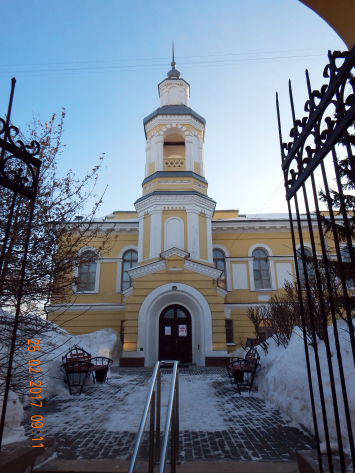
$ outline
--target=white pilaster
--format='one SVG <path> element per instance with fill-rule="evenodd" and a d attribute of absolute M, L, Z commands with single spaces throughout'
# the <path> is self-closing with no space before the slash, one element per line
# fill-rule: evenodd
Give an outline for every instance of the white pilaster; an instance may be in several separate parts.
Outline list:
<path fill-rule="evenodd" d="M 149 172 L 151 155 L 151 146 L 150 141 L 147 141 L 146 144 L 146 149 L 145 147 L 146 153 L 146 162 L 145 173 L 145 177 L 147 177 L 149 176 Z"/>
<path fill-rule="evenodd" d="M 143 258 L 143 246 L 144 226 L 144 215 L 142 214 L 138 216 L 139 220 L 139 228 L 138 247 L 138 262 L 141 262 Z"/>
<path fill-rule="evenodd" d="M 213 263 L 213 257 L 212 238 L 212 225 L 211 227 L 212 216 L 206 214 L 206 218 L 207 236 L 207 248 L 208 262 Z"/>
<path fill-rule="evenodd" d="M 199 219 L 198 221 L 199 213 L 195 210 L 187 210 L 187 242 L 188 246 L 187 251 L 189 252 L 192 259 L 200 259 L 199 250 Z"/>
<path fill-rule="evenodd" d="M 154 258 L 158 257 L 162 251 L 161 246 L 162 224 L 162 210 L 155 210 L 150 213 L 150 258 Z"/>
<path fill-rule="evenodd" d="M 186 159 L 185 157 L 186 163 L 186 171 L 194 171 L 194 167 L 193 162 L 194 162 L 193 155 L 193 140 L 191 136 L 186 136 L 185 142 L 186 146 Z"/>
<path fill-rule="evenodd" d="M 156 139 L 156 151 L 157 155 L 156 160 L 156 171 L 163 171 L 163 147 L 164 139 L 162 136 L 158 136 Z"/>

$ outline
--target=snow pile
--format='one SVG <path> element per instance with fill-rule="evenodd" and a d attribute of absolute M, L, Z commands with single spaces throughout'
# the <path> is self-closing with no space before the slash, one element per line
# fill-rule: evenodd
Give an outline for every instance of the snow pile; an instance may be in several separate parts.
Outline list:
<path fill-rule="evenodd" d="M 269 345 L 267 355 L 259 347 L 261 370 L 255 380 L 260 396 L 278 406 L 282 413 L 288 416 L 294 421 L 314 433 L 314 429 L 304 347 L 304 343 L 299 329 L 295 329 L 289 344 L 285 350 L 282 346 L 277 347 L 275 342 L 270 338 L 268 341 Z M 342 321 L 338 321 L 338 326 L 342 358 L 351 418 L 353 423 L 353 430 L 355 435 L 355 374 L 347 325 Z M 326 407 L 328 424 L 331 442 L 337 443 L 336 430 L 325 343 L 319 340 L 318 349 Z M 333 326 L 329 326 L 328 333 L 332 357 L 332 364 L 335 381 L 343 443 L 344 447 L 348 450 L 349 446 L 346 420 L 341 389 L 339 370 L 334 339 Z M 314 352 L 313 348 L 309 346 L 309 352 L 318 428 L 321 441 L 325 440 Z"/>
<path fill-rule="evenodd" d="M 23 408 L 17 394 L 12 391 L 9 391 L 6 413 L 4 430 L 3 435 L 2 445 L 4 445 L 15 442 L 18 442 L 25 439 L 24 431 L 24 427 L 20 425 L 22 420 L 23 412 Z M 3 402 L 3 397 L 0 401 L 0 412 L 2 412 Z"/>
<path fill-rule="evenodd" d="M 63 362 L 62 357 L 67 353 L 69 349 L 76 345 L 90 353 L 92 357 L 103 356 L 113 359 L 114 363 L 118 364 L 119 358 L 122 352 L 122 345 L 118 333 L 112 329 L 103 329 L 99 331 L 87 334 L 73 336 L 64 330 L 56 327 L 56 331 L 49 331 L 40 335 L 41 356 L 35 355 L 41 362 L 41 372 L 34 378 L 42 381 L 42 397 L 47 398 L 57 394 L 65 396 L 69 394 L 68 388 L 64 382 L 64 375 L 60 368 Z M 86 380 L 87 385 L 92 382 L 91 377 Z"/>
<path fill-rule="evenodd" d="M 53 396 L 58 395 L 66 397 L 70 396 L 68 388 L 64 381 L 65 377 L 60 368 L 63 362 L 62 358 L 72 346 L 77 345 L 90 353 L 92 357 L 103 356 L 113 359 L 114 364 L 118 364 L 122 351 L 122 345 L 118 333 L 112 329 L 105 329 L 88 334 L 73 336 L 53 323 L 48 322 L 48 329 L 31 338 L 34 344 L 28 345 L 26 337 L 20 349 L 16 351 L 13 363 L 13 374 L 12 379 L 20 396 L 11 391 L 11 400 L 7 403 L 6 420 L 6 427 L 4 435 L 4 443 L 10 443 L 24 439 L 24 428 L 20 427 L 23 411 L 22 405 L 27 406 Z M 40 372 L 32 371 L 29 375 L 27 362 L 31 359 L 40 361 Z M 38 386 L 43 390 L 40 394 L 29 394 L 29 380 L 37 384 L 31 387 Z M 0 353 L 6 354 L 9 349 L 0 343 Z M 29 346 L 34 347 L 39 346 L 41 350 L 28 351 Z M 36 396 L 40 395 L 42 399 L 31 400 L 29 396 Z M 88 377 L 85 384 L 93 384 L 92 378 Z M 19 329 L 19 339 L 23 338 Z M 38 366 L 33 366 L 34 370 L 38 370 Z"/>

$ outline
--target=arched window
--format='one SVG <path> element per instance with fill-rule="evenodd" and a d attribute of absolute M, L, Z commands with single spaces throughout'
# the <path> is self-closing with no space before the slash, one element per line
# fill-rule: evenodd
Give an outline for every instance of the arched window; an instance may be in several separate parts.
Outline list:
<path fill-rule="evenodd" d="M 138 259 L 138 255 L 137 251 L 133 250 L 129 250 L 124 253 L 123 257 L 122 272 L 122 291 L 133 285 L 133 281 L 130 277 L 127 271 L 128 269 L 133 268 L 137 266 Z"/>
<path fill-rule="evenodd" d="M 222 270 L 222 274 L 218 280 L 218 286 L 225 288 L 226 284 L 225 283 L 225 256 L 224 252 L 220 249 L 214 249 L 213 252 L 213 257 L 214 267 L 217 269 Z"/>
<path fill-rule="evenodd" d="M 313 273 L 312 257 L 312 253 L 310 249 L 306 247 L 304 247 L 304 253 L 306 261 L 307 276 L 308 274 L 309 278 Z M 305 274 L 303 262 L 302 257 L 302 252 L 300 247 L 297 251 L 297 263 L 300 281 L 303 283 L 305 279 Z"/>
<path fill-rule="evenodd" d="M 346 285 L 347 289 L 354 289 L 354 282 L 352 277 L 351 276 L 352 272 L 351 269 L 352 269 L 350 264 L 348 263 L 351 263 L 351 260 L 348 248 L 344 246 L 344 247 L 341 248 L 341 258 L 343 263 L 343 269 L 345 274 L 346 280 Z"/>
<path fill-rule="evenodd" d="M 93 250 L 89 250 L 84 252 L 81 256 L 82 262 L 79 267 L 78 272 L 78 281 L 77 290 L 80 292 L 91 292 L 95 291 L 96 276 L 97 268 L 97 264 L 95 260 L 97 258 L 97 254 Z"/>
<path fill-rule="evenodd" d="M 255 289 L 271 289 L 270 277 L 268 261 L 268 256 L 265 250 L 258 248 L 253 251 L 252 255 L 254 259 L 253 262 L 253 271 L 254 275 Z"/>

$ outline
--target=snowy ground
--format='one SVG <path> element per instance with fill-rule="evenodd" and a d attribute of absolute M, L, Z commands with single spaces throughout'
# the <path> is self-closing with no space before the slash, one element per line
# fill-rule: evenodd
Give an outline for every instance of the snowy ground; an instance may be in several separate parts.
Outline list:
<path fill-rule="evenodd" d="M 277 347 L 274 341 L 269 338 L 269 348 L 266 356 L 260 348 L 261 362 L 262 369 L 256 381 L 259 391 L 259 395 L 264 399 L 271 402 L 279 408 L 281 412 L 289 417 L 297 424 L 305 426 L 310 432 L 314 432 L 305 355 L 304 342 L 299 330 L 295 329 L 289 344 L 285 350 L 282 346 Z M 353 431 L 355 437 L 355 373 L 349 337 L 346 324 L 342 321 L 338 321 L 338 326 L 341 352 Z M 337 444 L 336 429 L 329 373 L 325 345 L 323 341 L 319 341 L 318 349 L 329 431 L 331 443 Z M 335 347 L 333 325 L 328 327 L 328 333 L 331 351 L 331 360 L 334 374 L 343 446 L 349 453 L 349 441 L 340 381 L 339 368 Z M 314 391 L 318 427 L 321 443 L 325 440 L 315 360 L 313 347 L 309 347 L 309 352 L 313 387 Z"/>
<path fill-rule="evenodd" d="M 180 434 L 181 456 L 187 460 L 216 460 L 227 459 L 271 461 L 295 461 L 295 450 L 314 448 L 313 441 L 302 431 L 292 426 L 292 422 L 282 415 L 278 409 L 262 400 L 258 395 L 244 393 L 240 396 L 230 384 L 225 369 L 219 368 L 180 369 Z M 129 459 L 132 453 L 151 377 L 153 371 L 145 369 L 114 369 L 108 385 L 87 386 L 82 396 L 54 396 L 42 409 L 44 426 L 40 435 L 54 435 L 56 439 L 58 457 L 69 459 Z M 166 371 L 162 377 L 162 419 L 165 418 L 169 383 L 172 372 Z M 25 410 L 24 424 L 27 433 L 32 435 L 32 429 L 27 428 L 34 408 Z M 147 457 L 147 438 L 145 438 L 141 450 L 142 459 Z"/>

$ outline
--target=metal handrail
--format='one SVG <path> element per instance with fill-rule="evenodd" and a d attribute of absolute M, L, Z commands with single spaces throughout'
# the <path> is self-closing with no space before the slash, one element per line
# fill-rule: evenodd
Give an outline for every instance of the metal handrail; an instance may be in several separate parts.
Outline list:
<path fill-rule="evenodd" d="M 168 446 L 169 432 L 171 429 L 171 472 L 176 473 L 176 464 L 179 458 L 179 398 L 178 393 L 179 389 L 178 374 L 178 361 L 173 360 L 167 361 L 156 362 L 149 390 L 140 425 L 133 454 L 129 468 L 127 473 L 134 473 L 138 458 L 138 454 L 150 408 L 150 420 L 149 463 L 148 473 L 153 473 L 154 449 L 154 425 L 155 427 L 155 433 L 156 445 L 155 454 L 156 462 L 159 463 L 159 473 L 164 473 Z M 171 382 L 170 391 L 161 454 L 160 453 L 160 415 L 161 393 L 161 367 L 165 365 L 170 365 L 173 364 L 173 374 Z M 155 398 L 157 398 L 157 405 L 155 410 Z M 155 385 L 157 386 L 155 394 Z"/>
<path fill-rule="evenodd" d="M 138 453 L 142 439 L 143 434 L 148 414 L 149 409 L 157 375 L 159 368 L 159 362 L 156 362 L 153 373 L 152 379 L 147 398 L 143 413 L 139 430 L 137 436 L 137 438 L 132 458 L 128 473 L 133 473 L 135 469 L 138 457 Z"/>
<path fill-rule="evenodd" d="M 160 460 L 159 473 L 164 473 L 168 444 L 169 432 L 171 424 L 172 418 L 173 417 L 174 424 L 176 421 L 176 412 L 177 408 L 176 397 L 176 384 L 177 375 L 178 361 L 174 361 L 173 371 L 171 384 L 170 389 L 170 393 L 167 412 L 161 455 Z M 171 442 L 171 468 L 172 472 L 175 472 L 175 464 L 176 460 L 175 455 L 176 442 L 174 429 L 172 429 Z"/>

